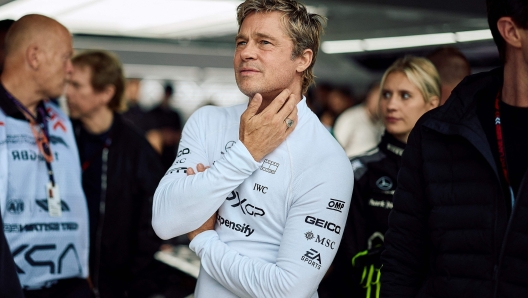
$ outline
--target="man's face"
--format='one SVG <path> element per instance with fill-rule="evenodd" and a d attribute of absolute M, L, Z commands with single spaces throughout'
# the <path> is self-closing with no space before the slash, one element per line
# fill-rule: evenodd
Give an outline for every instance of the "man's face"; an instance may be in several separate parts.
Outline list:
<path fill-rule="evenodd" d="M 300 57 L 292 59 L 293 42 L 284 29 L 282 21 L 282 13 L 276 12 L 270 12 L 268 13 L 252 13 L 245 18 L 239 30 L 236 40 L 236 48 L 234 58 L 234 66 L 236 82 L 241 92 L 251 98 L 257 93 L 260 93 L 264 98 L 268 97 L 273 98 L 282 91 L 287 88 L 294 92 L 301 89 L 302 81 L 302 72 L 298 72 L 299 62 Z"/>
<path fill-rule="evenodd" d="M 43 47 L 44 55 L 43 53 L 44 60 L 42 64 L 41 81 L 41 86 L 45 96 L 52 98 L 56 98 L 62 95 L 66 84 L 72 71 L 71 57 L 73 53 L 72 43 L 72 39 L 68 31 L 57 33 L 56 39 L 55 37 L 53 42 L 49 42 Z"/>
<path fill-rule="evenodd" d="M 66 89 L 66 94 L 67 102 L 71 118 L 78 119 L 89 117 L 100 109 L 102 108 L 106 108 L 106 101 L 103 93 L 96 92 L 91 85 L 91 71 L 89 67 L 73 66 L 73 71 Z"/>

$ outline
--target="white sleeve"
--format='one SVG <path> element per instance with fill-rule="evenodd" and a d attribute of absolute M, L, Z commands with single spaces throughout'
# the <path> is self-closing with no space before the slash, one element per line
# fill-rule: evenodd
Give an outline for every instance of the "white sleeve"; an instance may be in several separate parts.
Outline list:
<path fill-rule="evenodd" d="M 339 246 L 347 218 L 353 186 L 353 174 L 351 168 L 347 162 L 346 169 L 342 166 L 337 168 L 342 169 L 333 175 L 321 175 L 324 171 L 317 176 L 327 176 L 318 181 L 314 181 L 312 172 L 303 178 L 305 184 L 296 188 L 303 188 L 305 192 L 299 195 L 295 200 L 289 211 L 276 263 L 269 263 L 262 260 L 241 255 L 221 241 L 215 231 L 209 231 L 203 232 L 196 236 L 190 244 L 190 248 L 201 258 L 201 264 L 204 270 L 214 279 L 237 296 L 244 297 L 311 297 L 316 291 L 323 277 L 331 264 Z M 341 212 L 327 209 L 330 199 L 340 200 L 343 204 Z"/>
<path fill-rule="evenodd" d="M 217 160 L 211 165 L 207 164 L 209 160 L 207 152 L 206 136 L 207 126 L 205 121 L 208 117 L 207 110 L 202 108 L 191 116 L 184 127 L 177 157 L 174 163 L 161 180 L 154 195 L 152 223 L 155 232 L 161 239 L 168 239 L 185 234 L 198 228 L 219 208 L 231 191 L 237 187 L 261 165 L 255 161 L 243 143 L 239 141 L 226 152 L 221 159 Z M 211 167 L 204 172 L 191 176 L 186 176 L 187 168 L 191 167 L 195 170 L 198 162 Z"/>

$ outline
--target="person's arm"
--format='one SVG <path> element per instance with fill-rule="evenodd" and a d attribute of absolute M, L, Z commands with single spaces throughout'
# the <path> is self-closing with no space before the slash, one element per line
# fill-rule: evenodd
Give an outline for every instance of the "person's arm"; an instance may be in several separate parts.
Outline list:
<path fill-rule="evenodd" d="M 199 233 L 190 243 L 190 247 L 201 259 L 201 264 L 204 270 L 214 279 L 237 296 L 244 297 L 310 297 L 314 293 L 333 260 L 340 243 L 348 212 L 353 185 L 353 178 L 352 169 L 348 166 L 328 166 L 320 172 L 328 173 L 323 177 L 319 176 L 317 181 L 307 178 L 314 173 L 304 173 L 305 177 L 296 181 L 314 181 L 309 185 L 302 186 L 303 190 L 293 190 L 294 200 L 288 214 L 276 262 L 269 263 L 262 260 L 241 255 L 221 241 L 214 230 L 210 230 Z M 340 212 L 327 209 L 328 203 L 331 198 L 344 202 L 344 207 Z"/>
<path fill-rule="evenodd" d="M 197 111 L 188 121 L 184 128 L 177 159 L 160 182 L 154 196 L 152 225 L 157 235 L 163 239 L 169 239 L 192 231 L 201 226 L 210 216 L 216 212 L 230 192 L 239 185 L 259 167 L 259 161 L 267 154 L 274 150 L 293 130 L 297 122 L 296 99 L 289 90 L 284 90 L 261 113 L 257 113 L 263 98 L 258 94 L 251 100 L 246 111 L 242 115 L 240 121 L 239 141 L 226 152 L 222 158 L 207 166 L 211 167 L 208 171 L 190 176 L 186 176 L 187 169 L 209 160 L 207 152 L 207 138 L 206 131 L 209 127 L 204 127 L 208 116 L 206 108 Z M 287 128 L 284 122 L 287 116 L 296 122 L 291 128 Z"/>
<path fill-rule="evenodd" d="M 429 214 L 429 208 L 425 194 L 426 185 L 423 177 L 422 164 L 421 132 L 419 122 L 410 135 L 402 159 L 402 166 L 399 172 L 397 188 L 393 200 L 393 208 L 389 217 L 389 228 L 385 236 L 385 250 L 382 254 L 381 297 L 415 297 L 421 288 L 428 271 L 428 256 L 429 246 L 428 242 L 427 225 Z"/>

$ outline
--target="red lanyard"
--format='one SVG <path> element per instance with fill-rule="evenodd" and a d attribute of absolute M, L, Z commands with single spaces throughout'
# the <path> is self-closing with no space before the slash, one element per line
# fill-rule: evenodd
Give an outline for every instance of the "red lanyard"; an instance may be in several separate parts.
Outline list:
<path fill-rule="evenodd" d="M 505 180 L 508 185 L 512 202 L 512 207 L 514 202 L 514 194 L 511 185 L 508 172 L 507 164 L 506 155 L 503 136 L 500 113 L 500 99 L 501 93 L 500 90 L 496 97 L 495 104 L 495 121 L 496 135 L 498 148 L 499 158 Z"/>
<path fill-rule="evenodd" d="M 499 159 L 503 170 L 504 177 L 508 185 L 510 185 L 510 183 L 507 166 L 505 149 L 504 144 L 502 129 L 500 114 L 500 109 L 499 105 L 500 99 L 500 93 L 498 93 L 495 102 L 495 123 L 497 142 L 499 155 Z"/>

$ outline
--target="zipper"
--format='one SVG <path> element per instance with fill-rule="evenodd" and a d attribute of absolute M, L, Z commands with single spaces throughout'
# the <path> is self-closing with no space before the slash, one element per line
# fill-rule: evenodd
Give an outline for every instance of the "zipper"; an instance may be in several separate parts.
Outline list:
<path fill-rule="evenodd" d="M 96 298 L 100 298 L 99 287 L 99 276 L 101 257 L 101 247 L 103 227 L 104 223 L 105 211 L 106 205 L 105 207 L 107 184 L 108 160 L 108 149 L 109 148 L 105 147 L 102 152 L 102 162 L 101 185 L 101 198 L 99 208 L 99 217 L 95 243 L 95 259 L 93 277 L 94 288 L 93 290 Z"/>
<path fill-rule="evenodd" d="M 512 224 L 518 202 L 521 197 L 520 195 L 521 193 L 522 187 L 526 182 L 526 174 L 522 179 L 517 195 L 515 199 L 507 226 L 503 239 L 499 256 L 498 257 L 498 262 L 496 266 L 495 264 L 494 270 L 495 288 L 494 293 L 494 297 L 497 297 L 498 292 L 498 288 L 500 269 L 502 264 L 502 260 L 506 245 L 506 244 Z"/>

